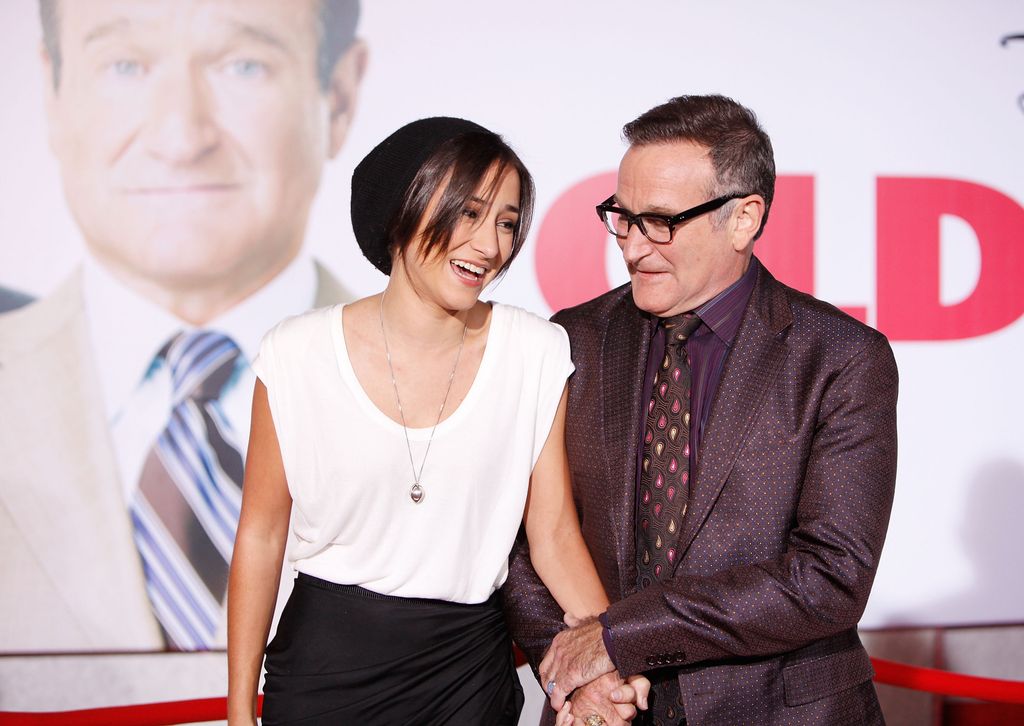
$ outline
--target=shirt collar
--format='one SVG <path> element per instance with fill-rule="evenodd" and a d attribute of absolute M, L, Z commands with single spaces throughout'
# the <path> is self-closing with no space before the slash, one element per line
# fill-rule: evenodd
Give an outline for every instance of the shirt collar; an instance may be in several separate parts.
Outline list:
<path fill-rule="evenodd" d="M 728 346 L 731 346 L 738 332 L 743 315 L 756 281 L 760 264 L 756 257 L 752 256 L 745 272 L 739 279 L 717 295 L 699 306 L 693 312 L 699 316 L 704 324 L 695 334 L 700 334 L 707 327 Z M 663 328 L 659 325 L 652 325 L 652 338 Z"/>
<path fill-rule="evenodd" d="M 155 357 L 166 343 L 177 334 L 195 327 L 129 289 L 92 258 L 87 258 L 83 267 L 83 294 L 91 343 L 98 369 L 107 419 L 112 422 L 120 413 L 139 384 L 151 374 Z M 309 257 L 301 255 L 262 288 L 203 327 L 224 333 L 235 341 L 246 361 L 255 359 L 263 333 L 280 319 L 309 309 L 314 302 L 316 283 L 315 267 Z"/>
<path fill-rule="evenodd" d="M 710 300 L 701 305 L 694 311 L 708 328 L 727 345 L 731 346 L 738 332 L 742 317 L 755 284 L 759 262 L 752 256 L 745 272 L 738 280 Z"/>

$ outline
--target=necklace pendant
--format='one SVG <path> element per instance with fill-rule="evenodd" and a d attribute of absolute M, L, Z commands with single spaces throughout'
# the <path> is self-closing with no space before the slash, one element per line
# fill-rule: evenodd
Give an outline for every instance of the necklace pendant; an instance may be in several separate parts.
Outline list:
<path fill-rule="evenodd" d="M 425 492 L 419 483 L 414 483 L 410 490 L 409 494 L 412 501 L 416 504 L 421 503 L 425 496 Z"/>

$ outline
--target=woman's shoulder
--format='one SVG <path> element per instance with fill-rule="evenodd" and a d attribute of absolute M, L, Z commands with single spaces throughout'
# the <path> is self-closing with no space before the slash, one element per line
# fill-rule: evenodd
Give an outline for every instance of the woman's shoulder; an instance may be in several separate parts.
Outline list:
<path fill-rule="evenodd" d="M 546 350 L 568 348 L 568 337 L 563 327 L 519 306 L 492 302 L 494 318 L 510 338 L 513 338 L 518 345 L 527 344 Z"/>
<path fill-rule="evenodd" d="M 269 345 L 276 347 L 301 344 L 313 338 L 321 339 L 334 316 L 340 316 L 341 304 L 326 307 L 318 308 L 284 318 L 269 330 L 264 337 L 264 346 Z"/>

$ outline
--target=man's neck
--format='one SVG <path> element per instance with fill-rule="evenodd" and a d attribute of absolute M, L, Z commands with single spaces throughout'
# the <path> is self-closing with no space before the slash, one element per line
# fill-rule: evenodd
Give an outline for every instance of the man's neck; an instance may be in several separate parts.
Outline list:
<path fill-rule="evenodd" d="M 228 274 L 212 283 L 206 280 L 188 281 L 159 281 L 133 274 L 115 265 L 108 265 L 101 262 L 111 275 L 134 293 L 158 306 L 177 318 L 197 327 L 203 326 L 236 306 L 260 290 L 283 271 L 292 260 L 283 258 L 276 266 L 265 268 L 258 274 Z"/>

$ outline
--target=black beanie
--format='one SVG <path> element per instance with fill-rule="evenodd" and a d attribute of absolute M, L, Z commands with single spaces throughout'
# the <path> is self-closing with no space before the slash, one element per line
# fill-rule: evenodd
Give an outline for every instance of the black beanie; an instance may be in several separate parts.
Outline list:
<path fill-rule="evenodd" d="M 445 142 L 468 133 L 494 133 L 477 124 L 460 118 L 444 117 L 432 117 L 411 122 L 397 130 L 370 151 L 353 172 L 351 188 L 351 218 L 356 239 L 364 255 L 375 267 L 386 275 L 390 275 L 392 262 L 389 250 L 388 228 L 399 212 L 408 190 L 421 166 Z"/>

